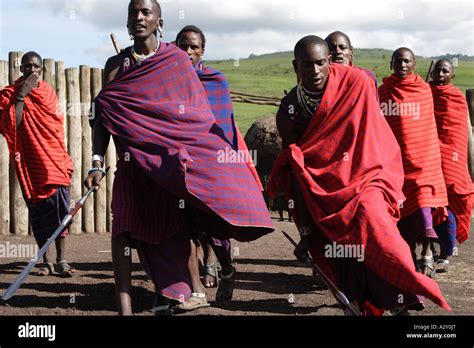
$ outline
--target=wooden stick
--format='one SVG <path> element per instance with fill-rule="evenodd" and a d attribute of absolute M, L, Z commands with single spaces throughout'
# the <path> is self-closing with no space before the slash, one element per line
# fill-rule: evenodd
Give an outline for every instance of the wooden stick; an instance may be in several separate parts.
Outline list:
<path fill-rule="evenodd" d="M 430 76 L 431 73 L 434 66 L 435 60 L 431 60 L 431 62 L 428 70 L 427 75 L 425 79 L 426 82 L 429 82 Z"/>
<path fill-rule="evenodd" d="M 115 33 L 111 33 L 110 36 L 115 49 L 117 54 L 119 54 L 121 51 L 120 47 L 114 34 Z"/>

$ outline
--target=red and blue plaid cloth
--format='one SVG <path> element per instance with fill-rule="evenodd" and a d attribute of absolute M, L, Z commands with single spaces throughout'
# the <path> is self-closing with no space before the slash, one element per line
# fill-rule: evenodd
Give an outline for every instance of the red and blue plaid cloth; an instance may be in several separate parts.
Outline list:
<path fill-rule="evenodd" d="M 141 169 L 158 184 L 178 197 L 209 213 L 217 215 L 229 224 L 229 237 L 244 241 L 252 240 L 273 230 L 271 219 L 258 185 L 246 163 L 232 163 L 232 158 L 223 158 L 222 154 L 230 145 L 222 129 L 217 125 L 204 89 L 186 53 L 173 45 L 162 43 L 156 54 L 139 65 L 135 65 L 119 74 L 114 80 L 106 84 L 95 101 L 97 109 L 104 125 Z"/>

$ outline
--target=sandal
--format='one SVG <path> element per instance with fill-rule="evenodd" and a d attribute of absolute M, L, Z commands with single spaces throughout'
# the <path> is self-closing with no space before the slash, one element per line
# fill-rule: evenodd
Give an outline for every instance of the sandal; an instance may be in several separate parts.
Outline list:
<path fill-rule="evenodd" d="M 171 309 L 169 304 L 165 304 L 165 305 L 153 307 L 150 311 L 154 313 L 154 316 L 172 316 L 173 313 Z"/>
<path fill-rule="evenodd" d="M 204 282 L 204 287 L 209 288 L 213 288 L 218 286 L 219 282 L 217 264 L 216 260 L 212 265 L 206 265 L 205 269 Z M 210 277 L 214 278 L 212 282 L 213 283 L 211 283 L 208 278 L 206 282 L 206 276 L 210 276 Z"/>
<path fill-rule="evenodd" d="M 435 271 L 434 260 L 433 256 L 423 256 L 422 260 L 421 261 L 420 272 L 423 274 L 432 278 L 434 277 Z"/>
<path fill-rule="evenodd" d="M 60 276 L 65 277 L 73 277 L 73 276 L 75 273 L 75 269 L 70 266 L 65 260 L 63 260 L 54 265 L 54 269 Z"/>
<path fill-rule="evenodd" d="M 449 260 L 445 259 L 443 259 L 439 258 L 436 263 L 436 272 L 439 273 L 447 273 L 449 268 Z"/>
<path fill-rule="evenodd" d="M 210 305 L 207 300 L 206 294 L 204 293 L 195 293 L 193 292 L 191 297 L 185 302 L 179 303 L 176 307 L 176 309 L 184 311 L 190 311 L 201 308 L 205 307 L 209 307 Z"/>
<path fill-rule="evenodd" d="M 233 292 L 235 284 L 235 277 L 236 271 L 235 267 L 231 267 L 233 268 L 232 272 L 228 275 L 223 275 L 222 273 L 221 280 L 221 281 L 217 290 L 216 297 L 216 302 L 227 302 L 231 300 L 233 296 Z"/>
<path fill-rule="evenodd" d="M 53 272 L 54 274 L 54 265 L 51 263 L 43 263 L 43 265 L 37 273 L 38 276 L 47 276 L 52 274 Z"/>

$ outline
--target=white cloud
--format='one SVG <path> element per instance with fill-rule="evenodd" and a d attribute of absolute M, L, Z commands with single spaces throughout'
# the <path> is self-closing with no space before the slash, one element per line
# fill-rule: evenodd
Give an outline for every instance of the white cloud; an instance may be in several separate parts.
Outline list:
<path fill-rule="evenodd" d="M 251 53 L 258 54 L 292 49 L 297 40 L 306 34 L 315 34 L 323 37 L 335 30 L 345 31 L 350 37 L 354 46 L 361 48 L 381 48 L 394 49 L 402 45 L 410 46 L 418 55 L 430 56 L 449 52 L 474 55 L 474 2 L 465 0 L 443 1 L 331 1 L 297 0 L 291 1 L 273 0 L 231 0 L 167 0 L 160 2 L 163 10 L 165 41 L 173 41 L 177 32 L 185 25 L 194 24 L 202 28 L 207 38 L 207 59 L 246 57 Z M 42 11 L 30 13 L 29 18 L 37 13 L 38 19 L 24 22 L 19 36 L 22 42 L 33 40 L 27 33 L 40 31 L 37 26 L 52 26 L 55 21 L 62 23 L 58 37 L 69 36 L 75 39 L 55 41 L 66 60 L 90 59 L 87 64 L 101 65 L 113 51 L 107 34 L 114 31 L 123 46 L 130 44 L 125 27 L 129 0 L 14 0 L 2 0 L 4 10 L 10 7 L 29 9 L 42 6 Z M 84 55 L 76 54 L 70 59 L 68 53 L 73 48 Z M 9 29 L 1 25 L 2 31 Z"/>

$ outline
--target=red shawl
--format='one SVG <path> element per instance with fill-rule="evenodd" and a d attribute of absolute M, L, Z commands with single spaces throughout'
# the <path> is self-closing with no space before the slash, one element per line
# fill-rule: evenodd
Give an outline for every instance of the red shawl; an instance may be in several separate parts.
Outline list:
<path fill-rule="evenodd" d="M 383 85 L 379 87 L 379 95 L 381 108 L 401 148 L 405 178 L 403 189 L 406 200 L 401 211 L 402 217 L 408 216 L 419 208 L 434 207 L 446 207 L 448 204 L 446 188 L 441 167 L 441 156 L 434 114 L 432 94 L 428 84 L 418 75 L 411 74 L 402 80 L 394 75 L 383 79 Z"/>
<path fill-rule="evenodd" d="M 34 202 L 47 198 L 55 192 L 58 186 L 69 186 L 74 167 L 71 159 L 66 150 L 64 142 L 64 130 L 63 126 L 64 118 L 56 95 L 52 87 L 43 81 L 26 96 L 23 112 L 23 120 L 17 131 L 16 126 L 15 105 L 16 101 L 15 97 L 19 91 L 23 77 L 16 81 L 14 86 L 8 86 L 0 92 L 0 131 L 6 138 L 11 159 L 14 165 L 21 188 L 27 200 Z"/>
<path fill-rule="evenodd" d="M 431 84 L 434 102 L 434 108 L 441 151 L 442 167 L 448 193 L 449 206 L 457 218 L 457 239 L 461 243 L 468 239 L 470 227 L 470 222 L 474 196 L 474 187 L 467 167 L 468 149 L 468 134 L 471 130 L 468 127 L 468 110 L 465 98 L 461 92 L 451 84 L 444 86 L 436 86 Z"/>

